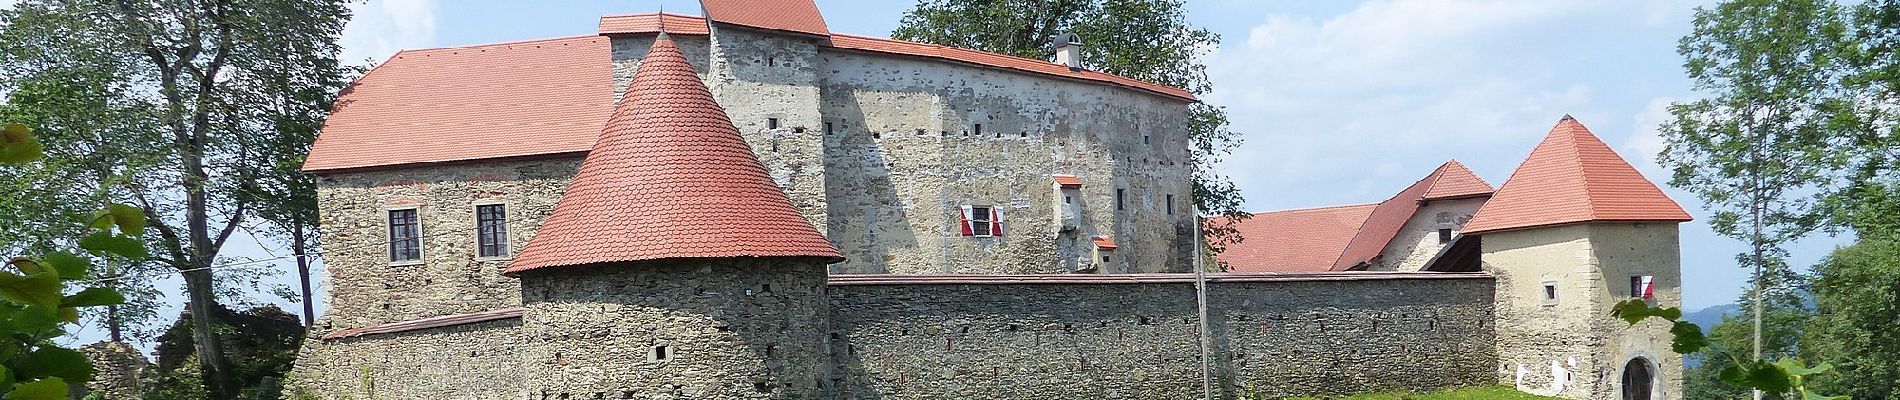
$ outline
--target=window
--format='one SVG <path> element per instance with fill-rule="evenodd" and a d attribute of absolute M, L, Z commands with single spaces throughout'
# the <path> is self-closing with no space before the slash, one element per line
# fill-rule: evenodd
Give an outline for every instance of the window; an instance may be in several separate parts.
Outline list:
<path fill-rule="evenodd" d="M 1174 194 L 1167 194 L 1166 197 L 1166 205 L 1165 203 L 1166 214 L 1170 215 L 1174 214 Z"/>
<path fill-rule="evenodd" d="M 1151 140 L 1149 135 L 1144 135 L 1143 138 L 1143 143 L 1146 144 L 1151 144 Z"/>
<path fill-rule="evenodd" d="M 767 129 L 779 129 L 779 118 L 768 118 L 767 125 Z"/>
<path fill-rule="evenodd" d="M 1451 241 L 1452 237 L 1452 229 L 1448 228 L 1442 228 L 1437 231 L 1438 235 L 1438 239 L 1441 244 Z"/>
<path fill-rule="evenodd" d="M 505 206 L 500 204 L 491 204 L 476 206 L 476 214 L 478 233 L 478 257 L 507 257 L 510 251 L 508 243 Z"/>
<path fill-rule="evenodd" d="M 1067 204 L 1072 204 L 1072 196 L 1066 195 L 1064 197 L 1064 203 Z"/>
<path fill-rule="evenodd" d="M 1116 210 L 1125 210 L 1125 189 L 1118 188 L 1116 191 Z"/>
<path fill-rule="evenodd" d="M 1630 298 L 1654 298 L 1653 283 L 1653 276 L 1642 275 L 1630 276 Z"/>
<path fill-rule="evenodd" d="M 668 346 L 662 345 L 652 347 L 651 360 L 654 361 L 663 361 L 668 360 L 670 356 Z"/>
<path fill-rule="evenodd" d="M 1542 305 L 1557 305 L 1558 297 L 1557 281 L 1545 281 L 1543 284 L 1543 293 Z"/>
<path fill-rule="evenodd" d="M 986 205 L 969 205 L 963 206 L 959 217 L 962 236 L 979 237 L 1003 236 L 1003 227 L 1001 214 L 998 208 Z"/>
<path fill-rule="evenodd" d="M 834 132 L 833 126 L 831 122 L 824 122 L 823 125 L 824 134 L 830 135 Z"/>
<path fill-rule="evenodd" d="M 421 261 L 421 245 L 420 230 L 417 209 L 388 210 L 389 234 L 389 255 L 392 262 Z"/>
<path fill-rule="evenodd" d="M 979 136 L 983 134 L 983 128 L 982 124 L 978 123 L 980 124 L 973 124 L 973 129 L 976 135 L 980 135 Z"/>
<path fill-rule="evenodd" d="M 1108 256 L 1104 255 L 1103 257 L 1102 255 L 1102 262 L 1105 263 L 1111 262 L 1110 261 L 1110 256 Z"/>

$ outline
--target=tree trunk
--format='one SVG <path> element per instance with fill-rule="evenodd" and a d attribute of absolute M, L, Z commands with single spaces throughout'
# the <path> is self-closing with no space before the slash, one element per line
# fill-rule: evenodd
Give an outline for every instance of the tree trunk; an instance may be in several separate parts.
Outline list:
<path fill-rule="evenodd" d="M 301 292 L 304 322 L 306 328 L 314 327 L 314 306 L 312 296 L 310 268 L 306 254 L 307 242 L 304 233 L 304 226 L 297 224 L 291 227 L 291 232 L 293 244 L 293 251 L 297 263 L 301 287 Z"/>
<path fill-rule="evenodd" d="M 234 399 L 238 395 L 223 348 L 223 344 L 214 329 L 215 293 L 213 271 L 217 248 L 210 231 L 206 186 L 208 179 L 203 162 L 204 147 L 201 140 L 189 140 L 182 144 L 180 153 L 184 175 L 183 182 L 187 202 L 185 223 L 188 228 L 191 253 L 188 268 L 179 270 L 185 281 L 193 326 L 193 334 L 200 365 L 207 379 L 206 385 L 217 399 Z"/>

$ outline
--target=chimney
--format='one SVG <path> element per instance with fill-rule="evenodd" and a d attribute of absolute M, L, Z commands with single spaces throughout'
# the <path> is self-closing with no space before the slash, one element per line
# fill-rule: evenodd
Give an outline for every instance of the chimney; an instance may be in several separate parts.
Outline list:
<path fill-rule="evenodd" d="M 1078 71 L 1082 69 L 1080 57 L 1080 50 L 1081 42 L 1079 36 L 1073 33 L 1064 33 L 1057 36 L 1054 41 L 1055 53 L 1055 63 L 1069 67 L 1071 70 Z"/>

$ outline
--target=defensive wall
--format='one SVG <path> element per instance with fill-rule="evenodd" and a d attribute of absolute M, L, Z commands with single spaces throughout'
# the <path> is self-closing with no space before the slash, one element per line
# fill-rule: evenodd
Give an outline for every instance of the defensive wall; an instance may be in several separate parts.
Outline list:
<path fill-rule="evenodd" d="M 319 398 L 352 399 L 447 398 L 451 399 L 776 398 L 900 399 L 979 398 L 1056 399 L 1093 398 L 1193 398 L 1202 390 L 1195 281 L 1193 274 L 1124 274 L 1114 275 L 835 275 L 815 291 L 796 288 L 804 280 L 777 278 L 769 293 L 757 287 L 668 290 L 678 296 L 612 296 L 585 303 L 559 302 L 526 310 L 565 315 L 527 315 L 528 321 L 599 321 L 598 326 L 567 326 L 564 330 L 524 329 L 522 307 L 317 333 L 292 377 L 292 387 Z M 1314 395 L 1485 384 L 1495 381 L 1494 283 L 1489 274 L 1348 272 L 1291 274 L 1208 274 L 1209 371 L 1218 397 Z M 783 305 L 805 296 L 825 296 L 830 308 L 795 313 L 827 320 L 774 329 L 776 323 L 738 330 L 657 314 L 647 323 L 615 322 L 615 310 L 655 310 L 641 302 Z M 831 364 L 814 386 L 807 371 L 794 378 L 762 375 L 745 379 L 676 379 L 732 371 L 734 360 L 757 363 L 737 370 L 777 371 L 808 354 L 792 354 L 786 344 L 810 341 L 813 327 L 828 330 L 817 340 Z M 591 377 L 568 386 L 582 391 L 537 389 L 528 381 L 576 374 Z M 668 327 L 663 341 L 619 334 L 635 326 Z M 735 311 L 717 317 L 737 327 L 750 317 Z M 656 360 L 649 345 L 671 343 L 665 360 Z M 599 286 L 636 288 L 654 284 L 601 282 Z M 580 345 L 591 340 L 620 336 L 609 345 Z M 718 368 L 681 368 L 703 363 L 717 357 Z M 535 343 L 564 343 L 559 350 Z"/>

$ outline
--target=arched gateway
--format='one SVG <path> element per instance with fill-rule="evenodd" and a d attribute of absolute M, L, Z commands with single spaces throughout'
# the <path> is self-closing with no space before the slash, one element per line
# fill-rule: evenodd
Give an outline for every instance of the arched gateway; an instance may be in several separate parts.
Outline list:
<path fill-rule="evenodd" d="M 1646 359 L 1639 357 L 1631 360 L 1625 365 L 1622 376 L 1623 400 L 1652 400 L 1653 367 Z"/>

